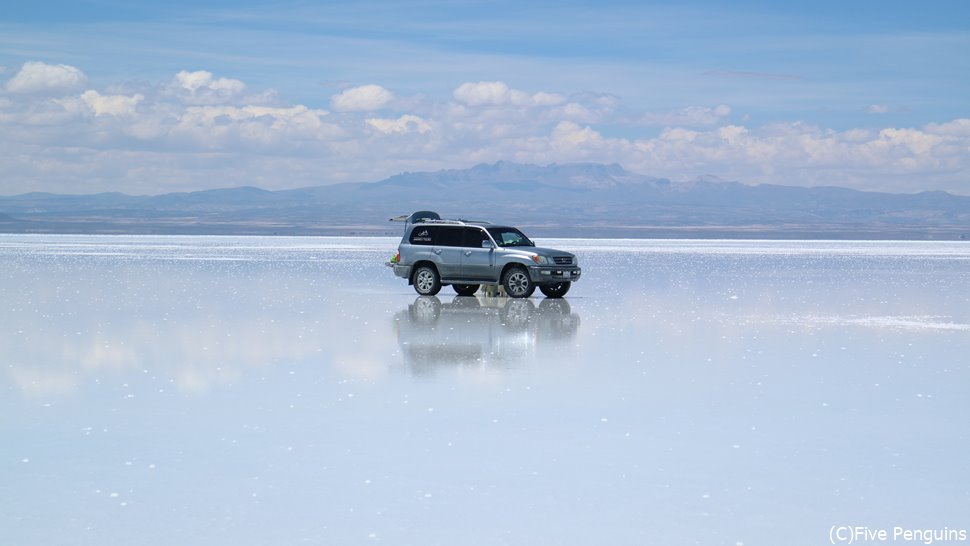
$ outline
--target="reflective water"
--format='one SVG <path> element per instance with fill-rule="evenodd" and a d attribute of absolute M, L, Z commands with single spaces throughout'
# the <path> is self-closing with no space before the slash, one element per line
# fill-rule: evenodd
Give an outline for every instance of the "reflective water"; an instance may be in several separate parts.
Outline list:
<path fill-rule="evenodd" d="M 759 544 L 814 545 L 827 543 L 832 525 L 970 528 L 970 401 L 970 245 L 957 243 L 554 240 L 540 242 L 577 252 L 585 275 L 564 300 L 455 297 L 447 287 L 435 298 L 421 298 L 382 265 L 397 245 L 393 239 L 37 236 L 2 235 L 0 243 L 0 524 L 4 544 L 262 545 L 266 544 L 523 545 Z"/>

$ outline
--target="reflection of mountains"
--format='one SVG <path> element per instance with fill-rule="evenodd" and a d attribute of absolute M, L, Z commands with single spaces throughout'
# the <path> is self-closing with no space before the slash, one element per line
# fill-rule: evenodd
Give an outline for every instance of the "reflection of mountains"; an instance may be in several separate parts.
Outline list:
<path fill-rule="evenodd" d="M 442 302 L 439 298 L 422 296 L 394 316 L 399 342 L 408 370 L 416 374 L 427 373 L 440 366 L 461 366 L 504 367 L 512 363 L 535 358 L 545 351 L 556 350 L 575 337 L 581 320 L 565 299 L 544 299 L 537 305 L 532 299 L 520 299 L 477 297 L 456 297 L 450 302 Z"/>

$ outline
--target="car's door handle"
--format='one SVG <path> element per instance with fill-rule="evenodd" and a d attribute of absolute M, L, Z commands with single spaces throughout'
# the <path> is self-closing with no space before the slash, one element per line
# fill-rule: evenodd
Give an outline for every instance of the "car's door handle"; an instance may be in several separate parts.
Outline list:
<path fill-rule="evenodd" d="M 433 252 L 434 254 L 439 255 L 440 255 L 441 251 L 441 249 L 434 249 Z"/>
<path fill-rule="evenodd" d="M 464 254 L 467 258 L 467 256 L 471 256 L 472 252 L 470 251 L 465 251 Z"/>

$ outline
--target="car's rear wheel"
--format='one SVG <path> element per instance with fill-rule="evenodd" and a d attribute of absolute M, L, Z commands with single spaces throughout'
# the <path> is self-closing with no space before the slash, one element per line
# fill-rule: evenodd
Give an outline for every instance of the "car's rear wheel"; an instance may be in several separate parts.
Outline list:
<path fill-rule="evenodd" d="M 479 288 L 479 285 L 475 284 L 454 284 L 453 288 L 459 296 L 471 296 L 475 294 Z"/>
<path fill-rule="evenodd" d="M 432 296 L 437 294 L 441 288 L 440 278 L 436 270 L 430 266 L 421 266 L 414 272 L 413 283 L 416 292 L 421 295 Z"/>
<path fill-rule="evenodd" d="M 563 282 L 550 284 L 544 284 L 539 286 L 540 291 L 548 298 L 561 298 L 568 292 L 571 286 L 571 282 L 567 281 Z"/>
<path fill-rule="evenodd" d="M 527 270 L 521 267 L 512 267 L 504 275 L 502 281 L 503 286 L 507 295 L 513 298 L 526 298 L 532 295 L 536 286 L 533 282 Z"/>

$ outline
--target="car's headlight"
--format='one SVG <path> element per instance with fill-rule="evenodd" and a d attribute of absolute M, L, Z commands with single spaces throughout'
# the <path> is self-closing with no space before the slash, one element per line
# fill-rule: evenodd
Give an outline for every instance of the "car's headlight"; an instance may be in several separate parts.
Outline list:
<path fill-rule="evenodd" d="M 544 256 L 538 255 L 534 255 L 533 254 L 532 259 L 537 265 L 548 265 L 551 263 L 550 259 Z"/>

